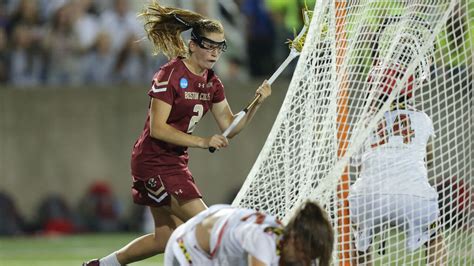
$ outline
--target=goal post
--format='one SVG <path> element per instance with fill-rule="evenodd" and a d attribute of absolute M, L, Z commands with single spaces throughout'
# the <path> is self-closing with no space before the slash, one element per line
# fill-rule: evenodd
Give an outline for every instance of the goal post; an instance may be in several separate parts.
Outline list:
<path fill-rule="evenodd" d="M 355 204 L 346 198 L 359 188 L 360 180 L 373 180 L 370 195 L 407 195 L 433 199 L 430 218 L 437 226 L 437 232 L 443 241 L 428 241 L 435 250 L 445 250 L 432 257 L 432 249 L 413 244 L 408 231 L 416 227 L 397 221 L 385 220 L 390 210 L 407 209 L 400 207 L 404 199 L 369 207 L 379 214 L 367 220 L 372 224 L 379 224 L 369 236 L 371 248 L 364 251 L 364 262 L 382 265 L 424 265 L 429 262 L 463 265 L 473 265 L 472 243 L 474 226 L 474 135 L 473 100 L 474 72 L 474 3 L 468 0 L 402 1 L 380 0 L 317 0 L 306 40 L 285 98 L 264 146 L 232 205 L 259 209 L 278 216 L 286 222 L 301 203 L 308 199 L 318 201 L 327 211 L 334 227 L 337 241 L 333 258 L 333 264 L 351 265 L 360 258 L 357 251 L 362 244 L 354 237 L 361 232 L 352 227 L 357 224 L 353 209 Z M 429 208 L 424 205 L 419 211 L 423 213 Z M 410 217 L 422 217 L 413 211 Z M 417 140 L 421 148 L 414 148 Z M 417 187 L 423 181 L 427 186 Z"/>
<path fill-rule="evenodd" d="M 337 154 L 339 159 L 345 155 L 348 143 L 348 120 L 348 91 L 347 76 L 342 67 L 347 47 L 347 36 L 345 28 L 347 3 L 340 0 L 335 3 L 336 49 L 336 74 L 341 77 L 342 82 L 340 82 L 337 106 L 337 118 L 336 122 L 338 126 L 337 130 L 338 146 L 338 150 Z M 351 240 L 350 231 L 349 202 L 347 200 L 349 188 L 349 176 L 348 169 L 346 166 L 340 177 L 337 187 L 337 194 L 338 204 L 336 204 L 338 220 L 336 224 L 336 229 L 338 232 L 338 245 L 337 247 L 340 265 L 350 265 L 350 238 Z"/>

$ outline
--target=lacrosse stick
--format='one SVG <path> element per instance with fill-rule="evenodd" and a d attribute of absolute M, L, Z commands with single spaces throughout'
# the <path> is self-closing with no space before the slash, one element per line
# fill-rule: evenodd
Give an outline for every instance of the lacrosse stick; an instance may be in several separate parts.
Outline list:
<path fill-rule="evenodd" d="M 304 25 L 300 33 L 296 36 L 294 40 L 290 40 L 288 41 L 290 49 L 290 52 L 288 56 L 270 78 L 267 83 L 271 85 L 286 68 L 293 59 L 300 55 L 303 47 L 309 26 L 310 18 L 310 11 L 304 10 Z M 260 94 L 257 94 L 251 102 L 242 110 L 237 114 L 228 128 L 224 131 L 223 136 L 226 137 L 234 130 L 249 110 L 257 103 L 261 96 Z M 212 153 L 217 149 L 214 147 L 209 147 L 209 151 Z"/>

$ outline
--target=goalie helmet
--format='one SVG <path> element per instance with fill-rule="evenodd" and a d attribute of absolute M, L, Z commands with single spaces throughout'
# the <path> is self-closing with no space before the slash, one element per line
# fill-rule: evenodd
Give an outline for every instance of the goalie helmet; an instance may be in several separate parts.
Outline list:
<path fill-rule="evenodd" d="M 385 27 L 379 36 L 378 47 L 378 55 L 377 64 L 370 70 L 368 80 L 377 88 L 379 92 L 385 95 L 389 95 L 392 91 L 400 82 L 405 81 L 400 90 L 399 95 L 409 99 L 413 97 L 413 91 L 421 86 L 421 84 L 428 80 L 430 76 L 430 68 L 433 51 L 432 45 L 422 45 L 427 43 L 430 39 L 431 34 L 430 25 L 424 20 L 418 17 L 413 17 L 403 20 L 397 19 Z M 412 71 L 408 72 L 409 66 L 414 63 L 416 64 Z"/>
<path fill-rule="evenodd" d="M 368 78 L 368 82 L 375 86 L 377 92 L 382 95 L 387 96 L 392 93 L 393 89 L 401 82 L 403 81 L 404 76 L 406 73 L 406 68 L 399 64 L 395 64 L 388 66 L 384 66 L 380 64 L 373 67 L 370 72 Z M 410 74 L 406 81 L 406 84 L 403 85 L 399 93 L 400 96 L 405 96 L 406 99 L 409 99 L 413 97 L 413 92 L 414 82 L 415 78 L 413 74 Z"/>

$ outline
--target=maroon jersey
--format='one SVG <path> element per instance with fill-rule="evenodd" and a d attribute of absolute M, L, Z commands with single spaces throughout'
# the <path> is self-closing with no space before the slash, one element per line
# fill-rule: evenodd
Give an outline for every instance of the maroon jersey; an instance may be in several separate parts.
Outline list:
<path fill-rule="evenodd" d="M 214 74 L 212 70 L 208 70 L 207 77 L 199 76 L 194 74 L 188 70 L 181 58 L 177 58 L 172 60 L 160 68 L 160 71 L 156 73 L 153 79 L 151 88 L 148 93 L 149 96 L 165 102 L 172 106 L 167 122 L 171 126 L 185 133 L 191 134 L 196 124 L 207 111 L 211 108 L 213 103 L 217 103 L 223 101 L 225 97 L 223 86 L 218 77 Z M 131 164 L 132 175 L 139 179 L 146 179 L 160 175 L 170 175 L 184 171 L 189 171 L 187 167 L 188 159 L 187 147 L 178 146 L 150 137 L 150 115 L 148 111 L 147 119 L 142 133 L 133 148 Z"/>

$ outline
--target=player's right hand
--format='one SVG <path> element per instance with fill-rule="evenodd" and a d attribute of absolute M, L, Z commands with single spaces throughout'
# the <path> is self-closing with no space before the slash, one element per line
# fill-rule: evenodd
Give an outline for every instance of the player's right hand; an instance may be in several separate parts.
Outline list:
<path fill-rule="evenodd" d="M 267 97 L 271 95 L 271 86 L 266 79 L 264 81 L 261 86 L 260 85 L 256 91 L 256 95 L 259 94 L 260 94 L 260 97 L 258 101 L 258 104 L 261 104 Z"/>
<path fill-rule="evenodd" d="M 228 139 L 225 137 L 217 134 L 205 139 L 205 144 L 203 148 L 206 148 L 213 147 L 217 149 L 223 148 L 228 146 Z"/>

